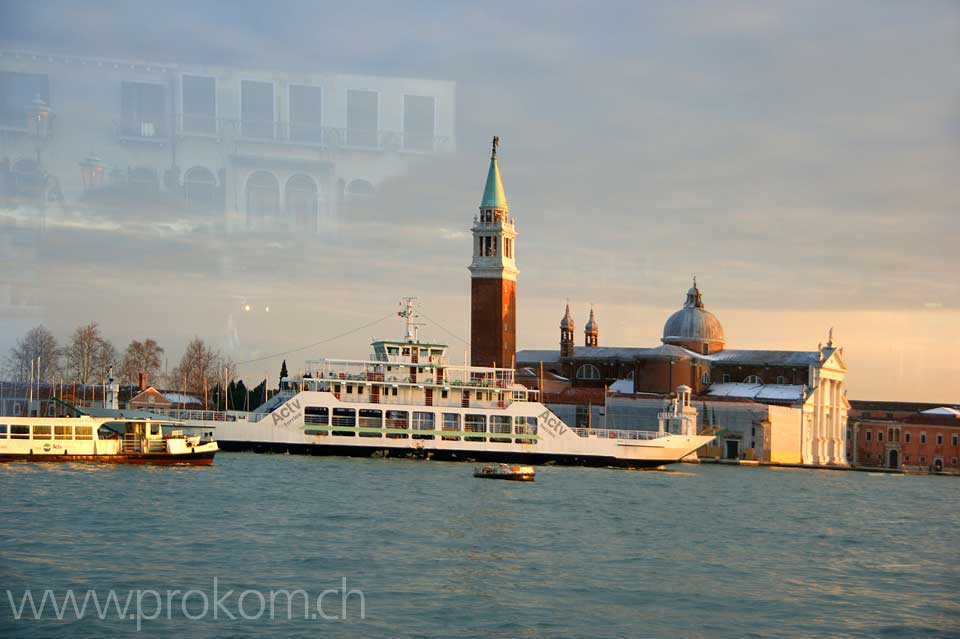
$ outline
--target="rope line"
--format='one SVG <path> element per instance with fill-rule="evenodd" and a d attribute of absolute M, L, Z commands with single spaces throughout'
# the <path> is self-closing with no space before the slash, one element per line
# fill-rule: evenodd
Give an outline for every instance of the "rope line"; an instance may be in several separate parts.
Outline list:
<path fill-rule="evenodd" d="M 446 328 L 441 324 L 435 320 L 431 318 L 421 311 L 420 315 L 426 319 L 434 325 L 435 325 L 456 339 L 461 341 L 469 347 L 470 346 L 470 342 L 464 339 L 455 333 Z"/>

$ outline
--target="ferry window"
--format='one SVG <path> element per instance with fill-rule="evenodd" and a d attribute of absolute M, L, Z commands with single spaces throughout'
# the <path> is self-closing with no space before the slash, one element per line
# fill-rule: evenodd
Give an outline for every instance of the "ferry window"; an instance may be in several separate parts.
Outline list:
<path fill-rule="evenodd" d="M 309 406 L 305 408 L 305 416 L 304 420 L 305 424 L 315 424 L 324 425 L 328 424 L 329 414 L 329 407 L 321 407 Z"/>
<path fill-rule="evenodd" d="M 341 385 L 339 384 L 334 384 L 333 387 L 333 392 L 336 393 L 340 393 L 341 391 Z"/>
<path fill-rule="evenodd" d="M 402 354 L 405 355 L 410 355 L 410 349 L 405 347 L 405 348 L 402 349 Z"/>
<path fill-rule="evenodd" d="M 58 425 L 54 427 L 54 438 L 58 440 L 63 440 L 72 439 L 72 431 L 73 427 L 70 425 Z"/>
<path fill-rule="evenodd" d="M 486 416 L 481 414 L 467 414 L 465 417 L 465 426 L 464 430 L 470 432 L 477 432 L 479 433 L 486 432 Z"/>
<path fill-rule="evenodd" d="M 495 415 L 491 417 L 490 432 L 493 433 L 505 433 L 509 434 L 511 431 L 510 417 L 508 416 Z"/>
<path fill-rule="evenodd" d="M 441 357 L 442 355 L 442 350 L 440 349 L 432 349 L 431 352 L 431 356 L 436 357 Z"/>
<path fill-rule="evenodd" d="M 362 385 L 358 385 L 357 388 L 357 394 L 361 394 L 364 392 L 364 388 L 366 388 Z"/>
<path fill-rule="evenodd" d="M 456 431 L 460 430 L 460 414 L 443 413 L 443 430 Z"/>
<path fill-rule="evenodd" d="M 425 348 L 421 348 L 419 351 L 419 355 L 422 357 L 428 356 L 429 351 Z"/>
<path fill-rule="evenodd" d="M 30 427 L 26 425 L 10 425 L 10 439 L 29 439 L 30 431 Z"/>
<path fill-rule="evenodd" d="M 391 355 L 398 355 L 400 350 L 396 347 L 388 347 L 387 352 Z M 388 369 L 389 371 L 389 366 Z"/>
<path fill-rule="evenodd" d="M 33 439 L 51 439 L 52 429 L 51 425 L 35 425 L 33 428 Z"/>
<path fill-rule="evenodd" d="M 333 425 L 336 426 L 355 427 L 356 423 L 356 413 L 355 409 L 343 408 L 333 408 Z"/>
<path fill-rule="evenodd" d="M 346 387 L 346 393 L 348 394 L 352 394 L 353 390 L 353 386 L 351 384 L 347 384 Z"/>
<path fill-rule="evenodd" d="M 939 433 L 936 436 L 936 444 L 939 446 L 943 444 L 943 435 Z"/>
<path fill-rule="evenodd" d="M 92 440 L 92 426 L 75 426 L 75 439 L 80 440 Z"/>
<path fill-rule="evenodd" d="M 359 425 L 364 428 L 381 428 L 383 411 L 372 409 L 360 409 L 359 414 Z"/>
<path fill-rule="evenodd" d="M 7 437 L 7 425 L 5 424 L 0 424 L 0 439 L 6 439 Z"/>
<path fill-rule="evenodd" d="M 150 427 L 150 434 L 153 436 L 158 435 L 160 434 L 161 426 L 158 424 L 151 424 Z"/>
<path fill-rule="evenodd" d="M 434 430 L 435 421 L 435 417 L 434 413 L 428 412 L 423 412 L 415 411 L 413 414 L 413 428 L 417 430 Z"/>
<path fill-rule="evenodd" d="M 906 432 L 905 434 L 904 432 L 904 442 L 906 443 L 910 443 L 911 435 L 911 433 L 910 432 Z"/>
<path fill-rule="evenodd" d="M 398 388 L 397 386 L 393 386 L 391 395 L 395 397 L 398 395 Z"/>
<path fill-rule="evenodd" d="M 441 391 L 441 397 L 444 399 L 448 398 L 449 393 L 449 389 L 445 388 L 444 387 Z"/>

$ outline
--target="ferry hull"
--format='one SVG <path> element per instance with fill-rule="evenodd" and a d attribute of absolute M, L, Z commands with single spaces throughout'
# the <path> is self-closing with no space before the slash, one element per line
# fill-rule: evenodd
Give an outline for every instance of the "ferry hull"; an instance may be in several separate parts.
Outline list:
<path fill-rule="evenodd" d="M 265 442 L 218 440 L 219 449 L 230 452 L 245 452 L 323 456 L 371 457 L 401 459 L 427 459 L 437 461 L 506 463 L 530 465 L 552 465 L 598 467 L 630 469 L 652 469 L 661 468 L 678 460 L 669 461 L 619 458 L 611 456 L 554 453 L 548 452 L 525 452 L 482 450 L 460 450 L 436 448 L 420 449 L 334 444 L 305 444 L 281 442 Z"/>
<path fill-rule="evenodd" d="M 204 466 L 212 465 L 216 451 L 206 451 L 195 453 L 173 454 L 162 453 L 154 454 L 109 454 L 97 455 L 17 454 L 4 453 L 0 455 L 0 463 L 15 462 L 47 463 L 56 462 L 82 462 L 124 464 L 181 465 Z"/>

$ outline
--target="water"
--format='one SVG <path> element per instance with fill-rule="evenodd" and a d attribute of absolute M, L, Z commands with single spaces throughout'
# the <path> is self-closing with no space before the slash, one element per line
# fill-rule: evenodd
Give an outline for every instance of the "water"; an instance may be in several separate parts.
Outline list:
<path fill-rule="evenodd" d="M 59 597 L 72 588 L 80 600 L 89 588 L 104 600 L 111 588 L 123 599 L 140 592 L 142 636 L 505 637 L 859 637 L 960 636 L 960 482 L 955 478 L 685 465 L 667 473 L 540 467 L 534 484 L 473 479 L 471 464 L 239 454 L 221 454 L 211 469 L 10 464 L 0 466 L 0 636 L 124 636 L 137 632 L 137 619 L 97 618 L 92 603 L 82 621 L 69 614 L 60 622 L 46 608 L 42 619 L 14 619 L 7 589 L 18 607 L 27 588 L 40 600 L 46 588 Z M 266 604 L 258 619 L 240 619 L 236 601 L 243 590 L 255 589 L 267 600 L 271 590 L 305 590 L 313 602 L 326 589 L 342 589 L 344 577 L 355 592 L 346 598 L 346 620 L 304 619 L 299 597 L 290 621 L 284 599 L 276 599 L 273 621 Z M 205 617 L 200 592 L 162 602 L 159 619 L 152 594 L 200 589 L 209 601 Z M 220 595 L 235 590 L 223 607 L 237 618 L 213 617 L 213 579 Z M 324 615 L 343 614 L 342 595 L 324 598 Z M 257 617 L 261 604 L 257 593 L 245 595 L 245 614 Z"/>

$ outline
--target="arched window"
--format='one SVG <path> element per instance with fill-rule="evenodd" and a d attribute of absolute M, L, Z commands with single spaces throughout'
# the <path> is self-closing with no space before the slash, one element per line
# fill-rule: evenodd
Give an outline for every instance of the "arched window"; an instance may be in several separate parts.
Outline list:
<path fill-rule="evenodd" d="M 347 187 L 347 193 L 351 196 L 362 196 L 371 197 L 375 195 L 376 191 L 373 185 L 369 181 L 358 179 L 350 182 Z"/>
<path fill-rule="evenodd" d="M 761 384 L 762 382 L 757 375 L 749 375 L 744 379 L 744 383 L 753 384 Z"/>
<path fill-rule="evenodd" d="M 297 229 L 315 232 L 317 227 L 318 195 L 318 189 L 314 179 L 306 175 L 301 174 L 291 177 L 287 182 L 285 191 L 286 203 L 286 212 L 288 220 L 295 220 Z"/>
<path fill-rule="evenodd" d="M 257 171 L 250 175 L 246 184 L 247 219 L 248 227 L 262 224 L 267 220 L 275 218 L 279 211 L 279 183 L 273 174 L 263 171 Z"/>
<path fill-rule="evenodd" d="M 198 166 L 190 169 L 184 174 L 184 190 L 187 206 L 192 210 L 210 210 L 214 208 L 217 200 L 217 183 L 214 174 L 206 168 Z"/>
<path fill-rule="evenodd" d="M 583 364 L 578 369 L 576 373 L 576 379 L 595 380 L 600 379 L 600 373 L 598 368 L 592 364 Z"/>

